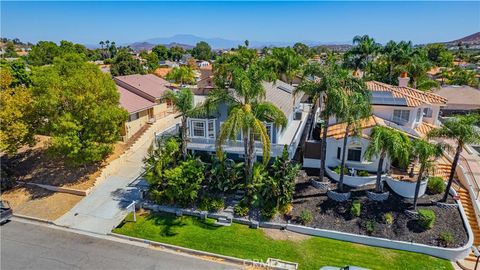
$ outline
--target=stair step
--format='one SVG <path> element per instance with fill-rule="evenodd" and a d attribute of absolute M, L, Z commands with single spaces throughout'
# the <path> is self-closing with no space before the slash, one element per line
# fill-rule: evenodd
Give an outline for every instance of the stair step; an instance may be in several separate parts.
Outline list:
<path fill-rule="evenodd" d="M 230 219 L 223 218 L 219 218 L 214 224 L 224 226 L 231 226 L 232 223 Z"/>

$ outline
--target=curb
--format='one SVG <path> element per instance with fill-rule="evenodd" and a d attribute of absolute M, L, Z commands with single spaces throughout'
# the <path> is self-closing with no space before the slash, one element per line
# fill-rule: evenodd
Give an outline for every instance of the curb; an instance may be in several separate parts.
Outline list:
<path fill-rule="evenodd" d="M 280 270 L 284 270 L 284 268 L 275 267 L 270 265 L 266 263 L 238 258 L 209 252 L 197 250 L 169 244 L 138 238 L 124 235 L 111 232 L 106 235 L 140 243 L 148 244 L 154 247 L 160 247 L 171 250 L 177 252 L 181 252 L 196 256 L 204 257 L 206 256 L 211 257 L 235 264 L 239 264 L 245 266 L 252 266 Z"/>
<path fill-rule="evenodd" d="M 15 213 L 11 216 L 18 218 L 24 219 L 32 221 L 39 222 L 51 225 L 57 225 L 52 221 L 48 220 L 31 216 L 19 214 L 17 213 Z"/>

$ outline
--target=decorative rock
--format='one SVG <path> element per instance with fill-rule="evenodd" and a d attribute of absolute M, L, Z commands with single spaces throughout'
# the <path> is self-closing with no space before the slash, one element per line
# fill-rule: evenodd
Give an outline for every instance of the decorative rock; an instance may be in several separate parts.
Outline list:
<path fill-rule="evenodd" d="M 329 182 L 321 182 L 314 179 L 311 179 L 310 181 L 312 185 L 313 186 L 318 189 L 323 190 L 329 190 L 330 184 Z"/>
<path fill-rule="evenodd" d="M 389 192 L 380 193 L 370 192 L 372 191 L 367 191 L 367 197 L 372 200 L 375 201 L 383 202 L 383 201 L 387 200 L 389 196 Z"/>
<path fill-rule="evenodd" d="M 418 212 L 409 210 L 405 210 L 404 212 L 409 218 L 414 219 L 418 219 L 418 216 L 419 218 Z"/>
<path fill-rule="evenodd" d="M 329 190 L 327 192 L 327 196 L 328 198 L 338 202 L 342 202 L 346 201 L 351 197 L 351 193 L 349 192 L 345 193 L 341 193 Z"/>
<path fill-rule="evenodd" d="M 436 206 L 442 209 L 454 209 L 458 208 L 458 204 L 452 204 L 440 202 L 434 202 Z"/>

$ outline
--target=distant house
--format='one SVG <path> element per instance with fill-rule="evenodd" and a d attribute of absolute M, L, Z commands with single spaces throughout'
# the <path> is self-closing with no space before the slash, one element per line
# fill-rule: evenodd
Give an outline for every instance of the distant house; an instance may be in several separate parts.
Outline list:
<path fill-rule="evenodd" d="M 149 123 L 152 123 L 172 113 L 173 107 L 171 103 L 163 98 L 164 94 L 168 90 L 169 83 L 166 81 L 152 74 L 143 75 L 138 74 L 122 76 L 113 77 L 121 97 L 119 104 L 129 112 L 129 118 L 126 122 L 122 131 L 122 135 L 125 141 L 126 140 L 135 134 L 144 126 Z"/>
<path fill-rule="evenodd" d="M 196 88 L 192 88 L 192 91 L 197 95 L 207 95 L 209 91 L 213 90 L 215 87 L 214 82 L 214 78 L 211 65 L 206 65 L 208 66 L 203 67 L 198 70 L 199 74 L 199 79 L 198 77 Z"/>
<path fill-rule="evenodd" d="M 210 62 L 206 61 L 197 61 L 197 66 L 200 68 L 205 68 L 211 65 Z"/>
<path fill-rule="evenodd" d="M 305 127 L 307 117 L 310 110 L 310 104 L 302 103 L 300 94 L 294 95 L 294 87 L 281 81 L 277 80 L 276 82 L 263 82 L 262 84 L 266 92 L 265 100 L 270 102 L 277 106 L 285 115 L 288 120 L 287 128 L 281 129 L 272 123 L 266 122 L 265 126 L 269 134 L 271 142 L 271 157 L 275 157 L 281 155 L 284 145 L 287 145 L 290 158 L 293 157 L 298 146 Z M 187 148 L 191 151 L 198 152 L 204 152 L 214 154 L 216 150 L 215 142 L 222 124 L 228 118 L 228 105 L 222 104 L 217 111 L 209 117 L 203 118 L 189 118 L 187 123 L 188 125 L 188 136 L 189 140 Z M 238 159 L 243 157 L 244 151 L 242 138 L 242 134 L 238 134 L 237 139 L 229 141 L 222 149 L 232 158 Z M 256 157 L 263 156 L 261 142 L 256 142 Z"/>
<path fill-rule="evenodd" d="M 407 87 L 408 78 L 399 78 L 400 83 L 399 86 L 395 86 L 375 81 L 370 81 L 366 82 L 366 86 L 371 92 L 372 116 L 361 121 L 361 134 L 356 134 L 350 133 L 348 136 L 346 156 L 346 167 L 364 171 L 375 172 L 378 166 L 378 157 L 374 157 L 371 161 L 365 158 L 365 152 L 370 142 L 370 134 L 372 129 L 376 126 L 382 126 L 398 130 L 403 133 L 412 138 L 424 138 L 430 130 L 436 127 L 439 123 L 438 117 L 441 107 L 446 105 L 447 99 L 439 95 L 422 91 Z M 327 174 L 333 178 L 335 178 L 332 168 L 340 165 L 343 145 L 343 140 L 345 136 L 345 123 L 337 122 L 335 118 L 331 118 L 327 134 L 327 148 L 325 160 L 327 168 Z M 312 140 L 307 140 L 304 153 L 304 167 L 316 168 L 320 168 L 320 142 Z M 384 169 L 388 168 L 391 160 L 387 159 L 384 164 Z"/>
<path fill-rule="evenodd" d="M 442 115 L 446 116 L 454 114 L 463 114 L 473 112 L 480 112 L 480 90 L 469 86 L 445 86 L 435 92 L 438 95 L 448 100 L 446 106 L 442 107 L 441 112 Z"/>

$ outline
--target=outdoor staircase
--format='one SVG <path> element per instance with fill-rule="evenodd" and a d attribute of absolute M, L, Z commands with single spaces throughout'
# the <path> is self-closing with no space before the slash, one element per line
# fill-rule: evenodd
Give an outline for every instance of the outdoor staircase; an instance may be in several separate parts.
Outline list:
<path fill-rule="evenodd" d="M 233 202 L 232 200 L 231 204 L 226 207 L 223 211 L 225 213 L 232 217 L 233 217 L 234 213 L 234 207 L 240 203 L 245 194 L 245 191 L 243 190 L 237 190 L 234 195 Z"/>

